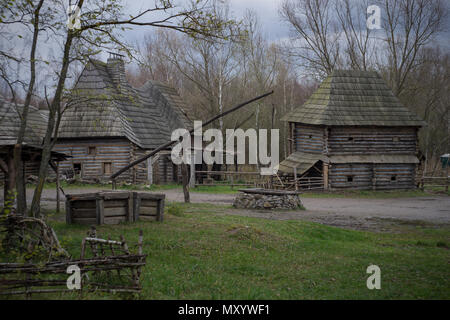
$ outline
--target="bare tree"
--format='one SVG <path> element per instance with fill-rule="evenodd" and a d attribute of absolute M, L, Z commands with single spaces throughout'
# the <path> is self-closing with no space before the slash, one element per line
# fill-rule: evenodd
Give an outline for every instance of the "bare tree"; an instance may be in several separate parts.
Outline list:
<path fill-rule="evenodd" d="M 282 19 L 290 26 L 293 36 L 293 42 L 287 46 L 288 54 L 297 59 L 297 63 L 312 73 L 322 76 L 331 72 L 340 62 L 341 47 L 339 41 L 342 32 L 339 28 L 337 23 L 332 0 L 284 0 L 280 8 L 280 14 Z"/>
<path fill-rule="evenodd" d="M 193 0 L 188 2 L 182 7 L 177 6 L 172 0 L 155 0 L 154 5 L 131 15 L 125 14 L 124 7 L 121 0 L 99 0 L 86 2 L 82 0 L 76 1 L 75 5 L 81 12 L 79 28 L 67 28 L 67 19 L 65 1 L 55 0 L 42 0 L 45 9 L 37 12 L 40 19 L 31 19 L 25 27 L 36 25 L 37 30 L 41 28 L 40 22 L 44 15 L 53 17 L 55 21 L 51 30 L 54 37 L 60 39 L 63 45 L 57 62 L 56 83 L 53 89 L 52 98 L 48 97 L 47 90 L 45 91 L 49 112 L 47 130 L 43 142 L 42 158 L 39 170 L 39 180 L 35 190 L 31 207 L 31 214 L 38 217 L 40 210 L 40 200 L 47 173 L 47 168 L 53 146 L 56 142 L 60 121 L 65 108 L 64 97 L 66 91 L 65 87 L 70 65 L 77 60 L 86 61 L 87 57 L 104 48 L 114 48 L 131 54 L 118 32 L 127 26 L 146 26 L 169 29 L 184 33 L 196 39 L 226 39 L 233 35 L 235 23 L 233 20 L 222 20 L 217 14 L 211 0 Z M 7 2 L 11 12 L 15 13 L 24 5 L 33 3 L 29 1 Z M 160 18 L 154 19 L 156 12 Z M 3 17 L 0 23 L 6 24 Z M 12 21 L 17 17 L 13 14 Z"/>
<path fill-rule="evenodd" d="M 448 15 L 448 11 L 447 7 L 442 0 L 383 0 L 383 4 L 384 12 L 382 22 L 382 27 L 385 32 L 385 38 L 388 54 L 385 60 L 379 64 L 386 66 L 388 78 L 395 94 L 400 95 L 405 88 L 405 84 L 411 72 L 421 64 L 420 53 L 423 48 L 430 44 L 433 39 L 442 29 L 444 20 Z M 381 57 L 381 52 L 377 54 Z"/>

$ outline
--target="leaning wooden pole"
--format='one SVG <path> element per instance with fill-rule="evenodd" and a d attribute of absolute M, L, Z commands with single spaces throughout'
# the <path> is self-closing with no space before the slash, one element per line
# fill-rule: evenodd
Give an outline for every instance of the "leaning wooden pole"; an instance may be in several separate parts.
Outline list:
<path fill-rule="evenodd" d="M 166 149 L 178 141 L 170 141 L 158 147 L 151 152 L 140 158 L 132 162 L 128 165 L 119 170 L 110 176 L 112 182 L 113 189 L 115 189 L 116 182 L 116 178 L 126 171 L 149 158 L 153 156 L 159 152 Z M 273 90 L 269 92 L 247 101 L 240 104 L 220 114 L 215 116 L 204 123 L 199 127 L 193 129 L 189 131 L 190 135 L 194 133 L 194 131 L 202 128 L 217 120 L 218 119 L 223 117 L 253 102 L 257 101 L 270 95 L 274 93 Z"/>

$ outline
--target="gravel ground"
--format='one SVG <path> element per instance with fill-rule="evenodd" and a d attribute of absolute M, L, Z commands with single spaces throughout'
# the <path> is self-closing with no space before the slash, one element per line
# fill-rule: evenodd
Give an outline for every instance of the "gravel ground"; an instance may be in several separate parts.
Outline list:
<path fill-rule="evenodd" d="M 282 220 L 296 220 L 301 219 L 341 227 L 362 230 L 374 230 L 378 231 L 391 230 L 393 225 L 401 223 L 415 225 L 421 224 L 434 225 L 450 225 L 450 196 L 434 196 L 407 198 L 380 199 L 346 198 L 302 198 L 303 203 L 307 210 L 301 211 L 283 211 L 228 209 L 220 210 L 219 214 L 226 214 Z M 212 194 L 191 192 L 191 203 L 232 204 L 235 194 Z M 44 189 L 42 207 L 50 209 L 55 208 L 56 192 L 52 189 Z M 183 201 L 183 194 L 181 189 L 164 190 L 156 193 L 165 193 L 167 201 Z M 100 188 L 68 189 L 66 192 L 72 194 L 101 191 Z M 32 200 L 32 190 L 28 190 L 28 201 Z"/>

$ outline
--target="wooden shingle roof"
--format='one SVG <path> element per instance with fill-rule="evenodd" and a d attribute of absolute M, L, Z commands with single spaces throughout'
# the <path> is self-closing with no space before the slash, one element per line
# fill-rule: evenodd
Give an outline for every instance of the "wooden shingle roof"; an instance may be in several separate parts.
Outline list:
<path fill-rule="evenodd" d="M 415 126 L 419 127 L 424 125 L 423 121 L 402 104 L 382 78 L 376 72 L 368 71 L 349 71 L 335 70 L 325 79 L 320 86 L 302 106 L 296 108 L 281 119 L 285 121 L 316 125 L 341 126 Z"/>
<path fill-rule="evenodd" d="M 72 92 L 72 96 L 69 102 L 69 107 L 62 119 L 59 134 L 59 138 L 121 137 L 125 137 L 140 147 L 146 149 L 152 149 L 170 140 L 172 131 L 178 128 L 185 128 L 189 129 L 193 126 L 186 113 L 187 108 L 175 89 L 165 85 L 149 81 L 140 88 L 134 88 L 126 81 L 123 61 L 116 59 L 109 59 L 107 63 L 93 60 L 86 66 Z"/>
<path fill-rule="evenodd" d="M 0 96 L 0 145 L 14 145 L 17 141 L 17 137 L 20 127 L 20 115 L 23 110 L 23 105 L 18 104 L 17 106 L 13 103 L 8 101 Z M 24 145 L 28 145 L 37 147 L 41 145 L 45 134 L 48 120 L 44 113 L 32 106 L 30 106 L 27 121 L 27 125 L 24 138 Z"/>

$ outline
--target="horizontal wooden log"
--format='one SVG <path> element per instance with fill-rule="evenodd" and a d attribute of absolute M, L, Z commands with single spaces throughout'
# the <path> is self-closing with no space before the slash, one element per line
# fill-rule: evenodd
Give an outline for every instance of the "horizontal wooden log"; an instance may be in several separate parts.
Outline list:
<path fill-rule="evenodd" d="M 128 214 L 128 207 L 117 207 L 113 208 L 109 207 L 111 208 L 104 208 L 104 214 L 105 218 L 108 217 L 114 217 L 121 216 L 126 217 Z"/>
<path fill-rule="evenodd" d="M 72 208 L 72 217 L 73 219 L 84 218 L 92 218 L 96 217 L 96 211 L 95 207 L 91 209 L 84 209 Z"/>
<path fill-rule="evenodd" d="M 157 207 L 146 207 L 141 205 L 139 214 L 140 216 L 151 215 L 156 215 L 158 211 L 157 212 Z"/>
<path fill-rule="evenodd" d="M 104 201 L 104 208 L 109 208 L 126 207 L 128 204 L 128 197 L 127 199 L 119 200 L 108 200 Z"/>
<path fill-rule="evenodd" d="M 109 225 L 113 225 L 118 224 L 122 222 L 126 222 L 127 220 L 126 216 L 113 217 L 109 217 L 105 216 L 104 220 L 104 224 Z"/>

